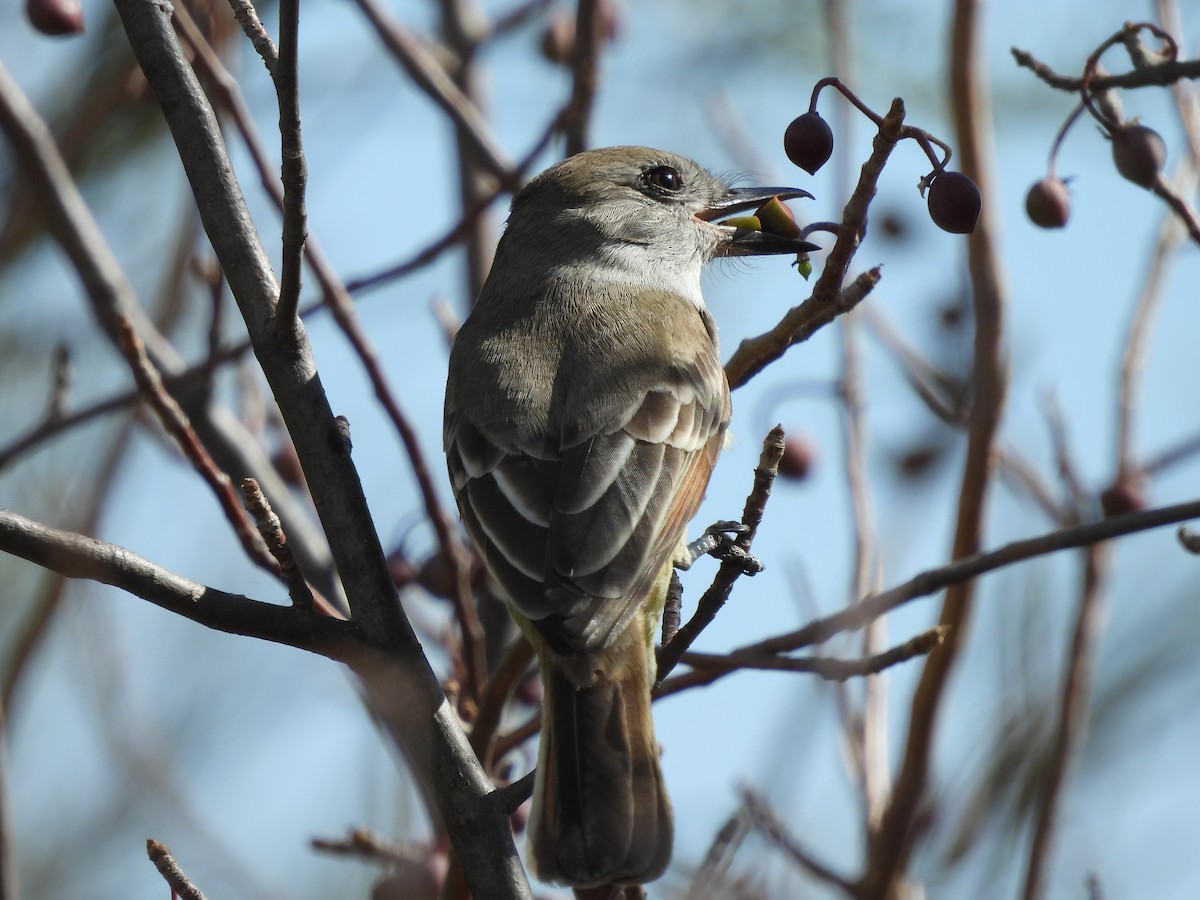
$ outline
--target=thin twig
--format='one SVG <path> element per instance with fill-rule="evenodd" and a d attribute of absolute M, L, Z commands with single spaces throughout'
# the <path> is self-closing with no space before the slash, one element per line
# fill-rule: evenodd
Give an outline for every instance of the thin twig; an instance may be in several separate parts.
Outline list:
<path fill-rule="evenodd" d="M 229 0 L 234 17 L 262 59 L 269 74 L 274 78 L 279 56 L 278 50 L 259 18 L 251 0 Z"/>
<path fill-rule="evenodd" d="M 251 514 L 268 549 L 278 564 L 281 575 L 293 604 L 299 607 L 311 609 L 314 603 L 313 594 L 295 560 L 278 516 L 274 512 L 256 480 L 252 478 L 244 478 L 241 483 L 241 489 L 247 511 Z"/>
<path fill-rule="evenodd" d="M 203 893 L 188 878 L 171 854 L 165 845 L 153 839 L 148 839 L 146 843 L 148 857 L 170 887 L 173 898 L 177 896 L 182 900 L 205 900 Z"/>
<path fill-rule="evenodd" d="M 592 110 L 598 79 L 598 67 L 601 38 L 600 29 L 600 0 L 579 0 L 575 25 L 575 42 L 571 61 L 572 81 L 571 95 L 563 121 L 566 140 L 566 155 L 571 156 L 581 152 L 589 147 L 588 136 Z"/>
<path fill-rule="evenodd" d="M 799 629 L 749 645 L 733 652 L 748 655 L 786 652 L 821 643 L 840 632 L 859 629 L 876 617 L 910 601 L 1010 565 L 1059 551 L 1087 546 L 1126 535 L 1200 518 L 1200 499 L 1188 502 L 1137 512 L 1126 513 L 1067 528 L 1060 528 L 1035 537 L 1012 542 L 992 551 L 982 552 L 958 559 L 942 567 L 924 571 L 896 587 L 870 596 L 852 606 L 812 622 Z"/>
<path fill-rule="evenodd" d="M 818 656 L 799 657 L 765 656 L 750 658 L 735 653 L 726 655 L 689 652 L 684 654 L 681 661 L 701 672 L 719 670 L 725 673 L 737 670 L 754 670 L 811 673 L 829 681 L 842 682 L 875 674 L 896 665 L 927 654 L 943 643 L 947 629 L 939 626 L 923 632 L 898 645 L 881 652 L 855 659 Z M 672 684 L 689 687 L 705 683 L 702 676 L 689 683 L 686 675 L 672 680 Z M 665 696 L 667 691 L 660 691 L 655 697 Z"/>
<path fill-rule="evenodd" d="M 281 182 L 283 191 L 282 260 L 277 314 L 282 327 L 288 327 L 297 314 L 302 283 L 302 269 L 307 231 L 307 216 L 305 202 L 307 169 L 303 148 L 299 97 L 297 52 L 298 48 L 299 0 L 279 0 L 279 58 L 273 74 L 279 109 L 279 127 L 281 138 Z"/>
<path fill-rule="evenodd" d="M 752 822 L 761 831 L 798 866 L 821 881 L 832 885 L 852 896 L 857 896 L 856 885 L 848 879 L 838 874 L 801 848 L 796 840 L 763 798 L 748 788 L 742 788 L 743 806 Z"/>
<path fill-rule="evenodd" d="M 690 881 L 687 897 L 715 898 L 729 867 L 749 832 L 749 825 L 744 808 L 739 807 L 727 820 L 717 832 L 703 860 Z"/>
<path fill-rule="evenodd" d="M 1149 67 L 1135 69 L 1127 73 L 1092 77 L 1088 82 L 1089 90 L 1101 91 L 1119 88 L 1162 87 L 1181 81 L 1200 78 L 1200 59 L 1190 60 L 1174 60 L 1161 62 Z M 1060 75 L 1029 52 L 1013 47 L 1010 51 L 1018 66 L 1029 69 L 1042 81 L 1053 88 L 1074 93 L 1080 91 L 1084 83 L 1081 77 Z"/>
<path fill-rule="evenodd" d="M 743 340 L 727 364 L 726 371 L 731 388 L 740 386 L 785 352 L 793 344 L 804 340 L 837 315 L 857 305 L 881 277 L 880 268 L 876 267 L 858 276 L 849 287 L 843 284 L 853 257 L 866 232 L 868 207 L 876 192 L 878 179 L 888 158 L 905 133 L 903 102 L 897 97 L 886 115 L 880 120 L 871 155 L 863 166 L 855 189 L 844 207 L 836 241 L 808 300 L 789 311 L 777 326 L 763 336 Z"/>
<path fill-rule="evenodd" d="M 134 387 L 82 407 L 72 412 L 63 412 L 57 416 L 46 416 L 37 424 L 5 446 L 0 449 L 0 470 L 48 440 L 90 420 L 134 405 L 144 399 L 140 388 Z M 162 380 L 165 387 L 171 390 L 196 378 L 206 376 L 218 367 L 243 355 L 251 348 L 248 342 L 243 342 L 176 374 L 162 373 Z"/>
<path fill-rule="evenodd" d="M 1040 795 L 1022 895 L 1023 900 L 1037 900 L 1043 895 L 1051 845 L 1068 771 L 1085 739 L 1088 717 L 1088 707 L 1096 665 L 1096 652 L 1103 630 L 1107 607 L 1105 597 L 1111 573 L 1111 545 L 1097 544 L 1088 548 L 1083 560 L 1083 575 L 1077 612 L 1061 692 L 1058 721 L 1048 763 L 1040 786 Z"/>
<path fill-rule="evenodd" d="M 816 291 L 801 304 L 793 308 L 770 330 L 758 336 L 744 339 L 726 364 L 726 373 L 731 389 L 741 387 L 771 362 L 781 357 L 790 347 L 807 340 L 837 317 L 855 308 L 870 292 L 882 277 L 882 268 L 875 267 L 860 274 L 833 299 L 829 301 L 818 299 Z"/>
<path fill-rule="evenodd" d="M 493 764 L 496 733 L 504 710 L 533 659 L 533 648 L 523 635 L 518 635 L 506 654 L 492 672 L 485 691 L 481 695 L 478 711 L 470 732 L 471 745 L 485 770 L 490 772 Z"/>
<path fill-rule="evenodd" d="M 660 684 L 707 625 L 711 622 L 728 598 L 737 579 L 744 571 L 742 564 L 735 560 L 728 559 L 723 561 L 711 585 L 697 603 L 697 610 L 691 619 L 679 629 L 671 641 L 659 650 L 657 683 Z M 784 436 L 782 428 L 777 425 L 765 437 L 758 465 L 754 472 L 754 484 L 745 504 L 741 521 L 748 529 L 736 537 L 735 546 L 748 553 L 762 518 L 784 449 Z"/>
<path fill-rule="evenodd" d="M 386 47 L 401 65 L 415 84 L 445 112 L 491 175 L 505 184 L 511 179 L 512 165 L 496 140 L 479 108 L 461 91 L 434 56 L 376 0 L 354 0 Z"/>
<path fill-rule="evenodd" d="M 199 439 L 180 406 L 166 390 L 159 372 L 153 365 L 131 320 L 124 318 L 120 324 L 120 348 L 128 363 L 137 384 L 164 428 L 176 442 L 193 467 L 214 493 L 228 522 L 249 558 L 257 565 L 274 575 L 279 575 L 279 567 L 262 538 L 247 517 L 228 476 L 215 463 Z"/>
<path fill-rule="evenodd" d="M 368 862 L 398 864 L 417 862 L 426 858 L 431 851 L 429 846 L 400 845 L 385 839 L 364 828 L 353 828 L 345 838 L 336 839 L 315 837 L 310 840 L 310 846 L 315 850 L 337 856 L 357 858 Z"/>

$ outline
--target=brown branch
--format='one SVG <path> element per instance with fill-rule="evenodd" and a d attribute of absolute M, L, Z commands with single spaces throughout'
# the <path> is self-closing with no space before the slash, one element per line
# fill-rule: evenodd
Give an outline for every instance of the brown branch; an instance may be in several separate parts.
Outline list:
<path fill-rule="evenodd" d="M 860 274 L 831 300 L 818 299 L 816 291 L 804 302 L 790 310 L 773 328 L 759 336 L 744 339 L 726 364 L 726 373 L 731 389 L 741 387 L 766 366 L 782 356 L 790 347 L 803 342 L 837 317 L 855 308 L 870 292 L 882 277 L 881 267 L 875 267 Z"/>
<path fill-rule="evenodd" d="M 173 898 L 177 896 L 182 900 L 205 900 L 203 893 L 188 878 L 171 854 L 165 845 L 151 838 L 146 843 L 148 857 L 170 887 Z"/>
<path fill-rule="evenodd" d="M 748 657 L 735 653 L 726 655 L 689 652 L 684 654 L 681 661 L 697 670 L 700 677 L 689 679 L 687 675 L 671 680 L 672 690 L 657 692 L 656 699 L 686 687 L 693 687 L 708 683 L 703 677 L 707 672 L 718 670 L 725 674 L 740 670 L 779 671 L 815 674 L 828 681 L 842 682 L 879 673 L 891 667 L 929 653 L 945 641 L 946 628 L 939 626 L 923 632 L 906 641 L 887 650 L 856 659 L 817 656 L 801 657 L 772 656 Z"/>
<path fill-rule="evenodd" d="M 511 179 L 512 164 L 493 136 L 486 120 L 478 108 L 453 81 L 435 57 L 376 0 L 354 0 L 386 48 L 401 65 L 417 87 L 434 101 L 451 120 L 490 174 L 503 184 Z"/>
<path fill-rule="evenodd" d="M 1186 230 L 1188 234 L 1195 243 L 1200 244 L 1200 216 L 1183 195 L 1159 172 L 1151 189 L 1154 194 L 1162 199 L 1175 214 Z"/>
<path fill-rule="evenodd" d="M 1200 59 L 1194 60 L 1173 60 L 1160 62 L 1148 67 L 1135 69 L 1129 72 L 1116 75 L 1097 75 L 1087 80 L 1088 89 L 1098 92 L 1118 88 L 1163 87 L 1182 80 L 1200 78 Z M 1029 69 L 1042 81 L 1053 88 L 1074 93 L 1079 92 L 1085 83 L 1082 77 L 1060 75 L 1028 52 L 1014 47 L 1011 52 L 1018 66 Z"/>
<path fill-rule="evenodd" d="M 301 322 L 281 323 L 272 315 L 277 286 L 232 169 L 217 120 L 171 27 L 170 12 L 154 0 L 114 0 L 142 70 L 159 99 L 183 166 L 189 177 L 205 229 L 228 280 L 265 375 L 292 438 L 353 611 L 354 624 L 367 638 L 366 650 L 351 661 L 381 719 L 406 754 L 438 815 L 448 824 L 452 844 L 478 900 L 529 896 L 528 883 L 514 849 L 507 814 L 493 795 L 494 789 L 481 769 L 401 607 L 354 463 L 342 444 Z"/>
<path fill-rule="evenodd" d="M 678 630 L 670 642 L 659 650 L 657 684 L 672 670 L 699 635 L 712 621 L 727 600 L 738 577 L 746 571 L 738 559 L 724 559 L 711 585 L 698 602 L 696 611 L 692 618 Z M 736 537 L 735 546 L 742 551 L 748 552 L 761 522 L 784 449 L 783 429 L 777 425 L 765 437 L 758 465 L 754 472 L 754 483 L 745 503 L 741 521 L 748 529 Z"/>
<path fill-rule="evenodd" d="M 730 655 L 745 658 L 756 658 L 793 651 L 824 642 L 839 633 L 860 629 L 877 618 L 913 600 L 1010 565 L 1059 551 L 1084 547 L 1119 537 L 1200 517 L 1200 499 L 1166 507 L 1114 516 L 1010 543 L 999 548 L 954 561 L 942 567 L 922 572 L 900 585 L 865 598 L 855 605 L 811 622 L 799 629 L 785 633 L 733 650 Z M 671 687 L 669 681 L 662 686 L 664 691 Z"/>
<path fill-rule="evenodd" d="M 752 824 L 765 834 L 773 844 L 785 853 L 794 863 L 819 880 L 832 885 L 853 896 L 858 896 L 856 885 L 848 879 L 838 874 L 801 848 L 796 840 L 764 799 L 748 788 L 742 788 L 743 806 Z"/>
<path fill-rule="evenodd" d="M 954 560 L 979 553 L 986 509 L 996 453 L 995 443 L 1004 404 L 1007 380 L 1003 333 L 1005 286 L 996 246 L 998 198 L 991 161 L 990 102 L 982 72 L 982 5 L 980 0 L 956 0 L 950 44 L 949 82 L 962 170 L 979 185 L 984 205 L 978 225 L 966 243 L 974 306 L 975 337 L 972 379 L 974 390 L 952 551 Z M 904 756 L 887 807 L 869 841 L 869 859 L 861 882 L 869 897 L 890 897 L 906 871 L 916 817 L 925 795 L 935 730 L 949 676 L 967 634 L 974 581 L 955 581 L 946 594 L 939 623 L 951 629 L 943 646 L 928 656 L 912 701 Z"/>
<path fill-rule="evenodd" d="M 1084 557 L 1082 585 L 1061 693 L 1059 715 L 1049 761 L 1040 785 L 1040 796 L 1022 895 L 1023 900 L 1035 900 L 1043 896 L 1052 840 L 1068 771 L 1085 739 L 1089 702 L 1096 664 L 1096 654 L 1107 614 L 1106 593 L 1111 574 L 1111 547 L 1104 543 L 1089 547 Z"/>
<path fill-rule="evenodd" d="M 269 551 L 278 564 L 280 575 L 288 589 L 289 596 L 295 606 L 308 609 L 313 607 L 314 599 L 311 589 L 305 581 L 293 555 L 279 518 L 274 512 L 256 480 L 252 478 L 244 478 L 240 485 L 246 509 L 251 515 Z M 326 609 L 324 613 L 329 614 L 330 610 Z"/>
<path fill-rule="evenodd" d="M 384 839 L 364 828 L 353 828 L 345 838 L 337 839 L 315 837 L 311 839 L 310 846 L 315 850 L 333 855 L 360 859 L 370 862 L 393 864 L 401 864 L 418 862 L 426 858 L 430 851 L 428 846 L 399 845 Z"/>
<path fill-rule="evenodd" d="M 250 0 L 229 0 L 234 17 L 262 59 L 268 72 L 274 80 L 279 54 L 278 49 L 268 34 Z"/>
<path fill-rule="evenodd" d="M 282 260 L 277 314 L 284 323 L 290 322 L 297 314 L 302 283 L 302 269 L 307 233 L 307 217 L 305 199 L 307 169 L 303 148 L 299 97 L 297 52 L 298 36 L 299 0 L 279 0 L 279 24 L 278 63 L 272 73 L 277 95 L 281 141 L 281 181 L 283 192 Z"/>
<path fill-rule="evenodd" d="M 492 771 L 497 730 L 504 710 L 514 691 L 533 660 L 533 648 L 523 635 L 519 635 L 491 674 L 486 690 L 482 693 L 477 714 L 471 728 L 470 737 L 471 744 L 485 771 Z"/>
<path fill-rule="evenodd" d="M 601 0 L 578 0 L 575 28 L 575 40 L 571 62 L 572 90 L 563 120 L 566 139 L 566 155 L 571 156 L 581 152 L 589 147 L 589 130 L 593 104 L 598 82 L 598 68 L 601 38 L 600 28 Z"/>
<path fill-rule="evenodd" d="M 274 575 L 279 576 L 278 564 L 269 552 L 265 543 L 248 519 L 228 475 L 218 468 L 196 434 L 182 409 L 166 390 L 161 377 L 146 353 L 145 347 L 131 320 L 122 317 L 119 327 L 119 348 L 126 359 L 139 389 L 155 413 L 164 429 L 175 441 L 194 469 L 209 486 L 248 557 L 257 565 Z"/>
<path fill-rule="evenodd" d="M 70 578 L 86 579 L 114 586 L 204 626 L 227 633 L 245 635 L 302 649 L 338 660 L 346 660 L 357 638 L 357 626 L 307 610 L 260 602 L 193 582 L 165 569 L 124 548 L 70 532 L 54 529 L 8 510 L 0 510 L 0 549 Z"/>

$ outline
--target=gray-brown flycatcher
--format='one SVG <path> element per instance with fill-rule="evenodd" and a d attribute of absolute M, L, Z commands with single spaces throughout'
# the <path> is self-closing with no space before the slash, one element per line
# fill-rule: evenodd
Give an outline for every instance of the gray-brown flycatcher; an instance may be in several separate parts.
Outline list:
<path fill-rule="evenodd" d="M 544 691 L 541 740 L 529 832 L 529 862 L 542 880 L 579 886 L 644 883 L 660 876 L 672 855 L 673 823 L 649 707 L 655 670 L 654 639 L 673 565 L 685 548 L 685 528 L 701 501 L 730 417 L 730 394 L 718 352 L 716 327 L 700 295 L 701 267 L 714 257 L 792 253 L 816 248 L 799 239 L 719 224 L 719 217 L 756 207 L 771 197 L 810 196 L 792 188 L 735 188 L 682 156 L 642 147 L 618 147 L 579 153 L 539 175 L 517 194 L 490 275 L 452 347 L 445 408 L 444 443 L 458 508 L 487 570 L 539 657 Z"/>

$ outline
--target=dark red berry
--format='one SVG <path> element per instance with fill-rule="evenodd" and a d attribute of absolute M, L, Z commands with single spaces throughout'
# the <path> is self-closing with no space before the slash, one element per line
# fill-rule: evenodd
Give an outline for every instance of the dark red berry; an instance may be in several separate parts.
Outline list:
<path fill-rule="evenodd" d="M 447 599 L 452 598 L 455 594 L 455 572 L 452 563 L 441 552 L 435 552 L 418 566 L 417 581 L 427 592 L 436 597 Z"/>
<path fill-rule="evenodd" d="M 543 32 L 540 46 L 543 57 L 549 62 L 561 65 L 568 63 L 573 55 L 576 39 L 576 28 L 574 18 L 564 14 L 559 14 L 550 19 Z"/>
<path fill-rule="evenodd" d="M 1146 487 L 1146 479 L 1136 474 L 1127 474 L 1121 476 L 1100 494 L 1100 503 L 1105 516 L 1112 516 L 1144 510 L 1147 506 Z"/>
<path fill-rule="evenodd" d="M 1133 125 L 1114 129 L 1111 134 L 1113 158 L 1117 169 L 1124 178 L 1149 190 L 1153 185 L 1166 160 L 1166 147 L 1163 138 L 1151 128 L 1141 125 Z"/>
<path fill-rule="evenodd" d="M 978 187 L 968 176 L 956 171 L 943 171 L 937 175 L 928 189 L 927 199 L 929 212 L 934 223 L 944 231 L 957 234 L 966 234 L 974 231 L 981 209 L 981 197 Z"/>
<path fill-rule="evenodd" d="M 1070 196 L 1065 182 L 1056 177 L 1048 176 L 1031 185 L 1026 197 L 1026 211 L 1029 218 L 1035 225 L 1048 229 L 1064 228 L 1067 223 L 1070 212 Z"/>
<path fill-rule="evenodd" d="M 798 117 L 791 122 L 785 131 L 784 144 L 785 153 L 794 164 L 810 174 L 815 174 L 828 160 L 832 154 L 834 141 L 831 127 L 815 112 L 809 112 Z"/>
<path fill-rule="evenodd" d="M 84 20 L 80 0 L 27 0 L 25 9 L 27 17 L 34 28 L 43 34 L 51 36 L 60 36 L 81 33 L 84 29 Z"/>
<path fill-rule="evenodd" d="M 804 435 L 788 436 L 785 442 L 784 451 L 779 463 L 778 470 L 779 476 L 786 479 L 799 481 L 804 480 L 810 475 L 816 456 L 816 450 L 813 444 Z"/>

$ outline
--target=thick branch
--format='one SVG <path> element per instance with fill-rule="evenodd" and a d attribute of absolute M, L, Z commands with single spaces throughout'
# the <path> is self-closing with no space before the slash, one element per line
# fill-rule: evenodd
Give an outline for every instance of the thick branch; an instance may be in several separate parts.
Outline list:
<path fill-rule="evenodd" d="M 972 375 L 975 397 L 970 413 L 966 451 L 951 558 L 958 559 L 979 552 L 996 454 L 995 442 L 1005 400 L 1007 381 L 1003 329 L 1006 291 L 996 243 L 998 236 L 997 197 L 991 153 L 990 99 L 982 72 L 982 3 L 978 0 L 956 0 L 950 45 L 950 91 L 963 171 L 978 183 L 983 199 L 982 215 L 966 246 L 975 315 L 974 361 Z M 945 687 L 966 635 L 975 582 L 959 581 L 946 593 L 939 624 L 950 628 L 945 643 L 928 656 L 912 702 L 904 756 L 878 830 L 871 835 L 869 861 L 862 881 L 868 897 L 897 897 L 907 864 L 917 813 L 924 798 L 933 743 Z"/>
<path fill-rule="evenodd" d="M 302 609 L 265 603 L 202 585 L 173 573 L 124 548 L 78 534 L 52 528 L 7 510 L 0 509 L 0 549 L 70 578 L 86 579 L 117 587 L 169 611 L 216 630 L 253 637 L 303 649 L 339 660 L 346 659 L 357 630 L 350 623 Z"/>
<path fill-rule="evenodd" d="M 171 28 L 170 9 L 151 0 L 116 0 L 117 9 L 139 62 L 159 100 L 193 190 L 204 225 L 245 321 L 254 349 L 293 440 L 355 617 L 373 652 L 349 661 L 364 681 L 378 713 L 404 749 L 430 799 L 435 802 L 477 898 L 528 897 L 528 885 L 517 858 L 507 817 L 490 794 L 493 788 L 477 762 L 412 629 L 400 607 L 358 475 L 341 440 L 300 320 L 278 321 L 273 314 L 278 289 L 232 170 L 217 121 Z"/>

